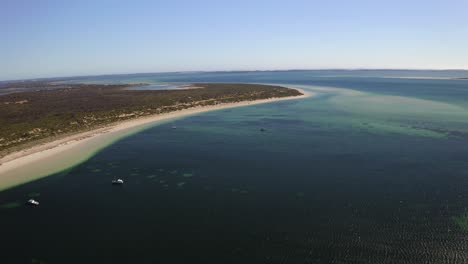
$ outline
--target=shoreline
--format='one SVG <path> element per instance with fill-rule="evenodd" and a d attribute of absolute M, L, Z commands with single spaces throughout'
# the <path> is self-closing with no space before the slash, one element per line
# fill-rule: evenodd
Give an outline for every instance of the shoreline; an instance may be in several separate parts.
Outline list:
<path fill-rule="evenodd" d="M 8 154 L 0 159 L 0 191 L 4 190 L 35 180 L 60 172 L 73 167 L 87 160 L 106 147 L 123 138 L 139 132 L 150 127 L 168 122 L 176 119 L 201 113 L 231 108 L 269 103 L 273 102 L 306 98 L 315 94 L 296 88 L 291 88 L 301 92 L 304 95 L 277 98 L 273 98 L 250 101 L 246 101 L 208 106 L 189 108 L 177 111 L 118 122 L 110 125 L 92 130 L 71 135 L 27 148 Z"/>

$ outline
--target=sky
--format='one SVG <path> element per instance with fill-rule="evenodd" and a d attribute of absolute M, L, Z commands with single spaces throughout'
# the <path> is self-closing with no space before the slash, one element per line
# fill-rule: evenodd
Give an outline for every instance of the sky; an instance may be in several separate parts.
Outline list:
<path fill-rule="evenodd" d="M 396 68 L 401 69 L 468 69 L 468 0 L 376 0 L 370 1 L 354 0 L 289 0 L 285 1 L 237 0 L 135 0 L 131 1 L 69 0 L 0 0 L 0 80 L 87 75 L 154 72 L 189 71 L 312 69 Z"/>

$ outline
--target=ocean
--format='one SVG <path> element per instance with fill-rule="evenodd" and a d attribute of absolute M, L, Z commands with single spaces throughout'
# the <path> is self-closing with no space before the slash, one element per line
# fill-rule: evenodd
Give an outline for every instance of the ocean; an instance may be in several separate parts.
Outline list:
<path fill-rule="evenodd" d="M 169 73 L 84 77 L 70 81 L 96 83 L 151 83 L 157 89 L 199 82 L 226 82 L 275 84 L 303 89 L 315 93 L 315 97 L 210 112 L 158 125 L 120 140 L 98 153 L 89 160 L 65 171 L 0 193 L 1 263 L 438 263 L 468 263 L 468 81 L 449 78 L 468 77 L 468 72 L 457 71 L 324 71 Z M 23 203 L 31 197 L 40 201 L 40 207 L 29 207 Z M 125 180 L 124 186 L 114 186 L 110 184 L 114 176 Z"/>

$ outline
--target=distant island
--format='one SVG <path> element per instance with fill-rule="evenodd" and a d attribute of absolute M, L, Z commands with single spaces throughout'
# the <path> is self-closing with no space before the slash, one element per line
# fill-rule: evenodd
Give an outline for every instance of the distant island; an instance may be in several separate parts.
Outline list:
<path fill-rule="evenodd" d="M 0 157 L 10 153 L 32 145 L 38 141 L 91 130 L 118 122 L 148 116 L 162 114 L 189 108 L 209 106 L 246 101 L 252 101 L 271 98 L 280 98 L 303 95 L 298 90 L 275 86 L 247 84 L 194 84 L 187 89 L 179 90 L 129 90 L 128 88 L 145 85 L 141 84 L 106 85 L 94 84 L 72 84 L 25 82 L 27 83 L 13 83 L 0 89 L 28 89 L 33 87 L 50 88 L 49 90 L 29 91 L 12 93 L 0 96 L 0 122 L 2 126 L 0 133 Z"/>

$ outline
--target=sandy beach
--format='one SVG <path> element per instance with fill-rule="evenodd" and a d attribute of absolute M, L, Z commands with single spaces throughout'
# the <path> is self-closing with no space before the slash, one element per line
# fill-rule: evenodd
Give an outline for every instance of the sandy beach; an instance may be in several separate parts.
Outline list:
<path fill-rule="evenodd" d="M 222 104 L 202 107 L 190 108 L 178 111 L 120 122 L 106 127 L 65 137 L 60 139 L 39 145 L 10 154 L 0 159 L 0 191 L 28 182 L 39 179 L 75 166 L 85 161 L 90 158 L 102 149 L 123 138 L 153 126 L 179 118 L 206 112 L 224 109 L 275 102 L 278 101 L 290 100 L 313 96 L 314 94 L 299 89 L 293 88 L 300 91 L 304 94 L 303 95 L 290 97 L 265 99 L 261 100 Z"/>

